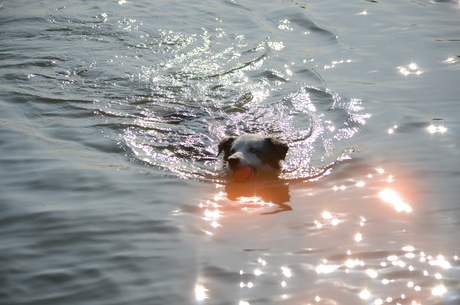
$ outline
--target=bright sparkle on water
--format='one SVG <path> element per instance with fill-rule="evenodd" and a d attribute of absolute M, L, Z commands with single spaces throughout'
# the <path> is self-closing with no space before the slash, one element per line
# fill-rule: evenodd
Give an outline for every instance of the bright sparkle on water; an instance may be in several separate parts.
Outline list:
<path fill-rule="evenodd" d="M 196 300 L 201 301 L 209 297 L 207 295 L 206 292 L 208 291 L 204 286 L 200 285 L 196 285 L 195 288 L 195 294 Z"/>
<path fill-rule="evenodd" d="M 399 194 L 394 191 L 390 189 L 389 189 L 382 191 L 379 193 L 379 197 L 384 201 L 393 205 L 395 209 L 399 212 L 404 211 L 408 213 L 412 211 L 412 208 L 400 198 Z"/>
<path fill-rule="evenodd" d="M 363 299 L 367 299 L 369 298 L 371 294 L 370 293 L 366 288 L 365 290 L 361 291 L 361 293 L 359 295 L 360 298 Z"/>
<path fill-rule="evenodd" d="M 433 134 L 438 132 L 441 133 L 445 133 L 447 130 L 448 129 L 443 126 L 440 126 L 430 125 L 427 129 L 429 133 Z"/>

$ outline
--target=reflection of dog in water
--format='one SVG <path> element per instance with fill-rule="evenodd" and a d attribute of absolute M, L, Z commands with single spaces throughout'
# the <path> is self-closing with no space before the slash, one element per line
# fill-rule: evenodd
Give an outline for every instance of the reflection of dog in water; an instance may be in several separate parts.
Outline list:
<path fill-rule="evenodd" d="M 281 169 L 281 161 L 285 159 L 288 150 L 288 146 L 277 138 L 267 137 L 257 134 L 244 134 L 236 137 L 229 137 L 222 140 L 218 147 L 219 155 L 223 152 L 224 167 L 227 172 L 234 175 L 238 170 L 248 166 L 254 171 L 254 175 L 273 177 L 277 176 Z M 270 203 L 278 205 L 278 209 L 272 212 L 262 214 L 271 214 L 293 209 L 285 203 L 290 201 L 289 188 L 287 185 L 268 186 L 258 185 L 260 186 L 242 185 L 241 183 L 229 182 L 226 186 L 227 198 L 233 201 L 243 198 L 243 197 L 250 198 L 256 203 Z"/>
<path fill-rule="evenodd" d="M 230 172 L 234 173 L 239 169 L 246 166 L 251 166 L 254 170 L 256 175 L 270 174 L 279 172 L 281 168 L 280 162 L 285 159 L 288 150 L 288 146 L 277 138 L 267 137 L 257 134 L 245 134 L 235 137 L 228 137 L 222 140 L 218 146 L 219 152 L 218 154 L 224 153 L 223 159 L 225 168 Z"/>
<path fill-rule="evenodd" d="M 225 188 L 227 195 L 228 199 L 234 201 L 240 200 L 243 198 L 247 198 L 251 200 L 247 203 L 249 204 L 251 203 L 264 205 L 262 203 L 271 204 L 275 204 L 279 207 L 277 209 L 271 212 L 262 213 L 262 215 L 280 213 L 278 212 L 289 211 L 293 208 L 286 203 L 290 201 L 289 188 L 287 185 L 281 185 L 265 187 L 246 187 L 238 183 L 228 183 Z"/>

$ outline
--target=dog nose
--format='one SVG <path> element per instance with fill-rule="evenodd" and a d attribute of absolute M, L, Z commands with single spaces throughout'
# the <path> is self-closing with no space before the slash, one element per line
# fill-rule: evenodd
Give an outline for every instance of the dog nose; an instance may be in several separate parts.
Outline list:
<path fill-rule="evenodd" d="M 230 157 L 229 159 L 228 157 L 228 162 L 229 168 L 233 171 L 235 171 L 237 169 L 240 162 L 238 158 L 236 157 Z"/>

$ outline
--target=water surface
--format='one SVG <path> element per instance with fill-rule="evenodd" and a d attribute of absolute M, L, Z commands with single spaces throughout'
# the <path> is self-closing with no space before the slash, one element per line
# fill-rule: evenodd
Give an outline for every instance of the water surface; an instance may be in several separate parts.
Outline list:
<path fill-rule="evenodd" d="M 0 247 L 0 304 L 456 304 L 460 303 L 459 222 L 459 113 L 460 46 L 459 1 L 338 1 L 306 2 L 284 1 L 123 1 L 99 2 L 81 1 L 17 1 L 0 5 L 0 163 L 0 232 L 4 240 Z M 290 148 L 280 180 L 254 185 L 226 183 L 219 175 L 221 160 L 216 156 L 219 139 L 248 131 L 282 138 Z"/>

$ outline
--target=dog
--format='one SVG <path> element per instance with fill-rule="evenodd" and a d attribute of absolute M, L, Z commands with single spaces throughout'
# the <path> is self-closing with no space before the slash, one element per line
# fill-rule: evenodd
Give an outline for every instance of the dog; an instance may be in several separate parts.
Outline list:
<path fill-rule="evenodd" d="M 265 174 L 278 173 L 281 169 L 281 161 L 284 160 L 289 149 L 287 145 L 277 138 L 269 137 L 259 134 L 244 134 L 236 137 L 228 137 L 222 140 L 218 146 L 218 156 L 223 152 L 224 167 L 228 173 L 233 173 L 238 169 L 247 166 L 251 166 L 255 171 L 256 175 L 261 175 Z"/>

